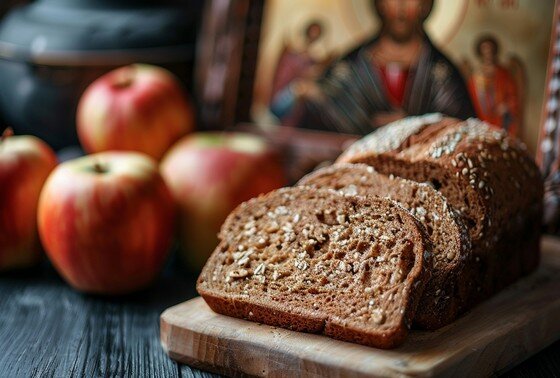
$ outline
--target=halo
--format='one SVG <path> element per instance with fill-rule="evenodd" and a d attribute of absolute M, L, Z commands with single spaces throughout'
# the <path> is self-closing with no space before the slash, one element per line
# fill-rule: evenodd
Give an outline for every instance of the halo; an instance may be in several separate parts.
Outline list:
<path fill-rule="evenodd" d="M 313 19 L 321 20 L 327 27 L 331 26 L 319 43 L 329 50 L 346 50 L 375 32 L 379 25 L 379 20 L 373 13 L 371 9 L 371 0 L 332 1 L 321 2 L 317 0 L 308 0 L 298 3 L 298 13 L 284 14 L 290 18 L 284 20 L 285 30 L 289 30 L 286 37 L 293 46 L 301 46 L 303 28 L 306 23 Z M 444 46 L 451 41 L 459 30 L 465 16 L 468 5 L 468 0 L 457 0 L 453 1 L 441 0 L 434 0 L 434 7 L 429 17 L 426 21 L 426 30 L 431 39 L 439 46 Z M 274 2 L 279 8 L 294 9 L 285 4 L 281 4 L 278 0 Z M 337 35 L 332 35 L 334 28 Z M 348 46 L 348 40 L 352 42 Z"/>
<path fill-rule="evenodd" d="M 453 1 L 443 0 L 434 0 L 434 6 L 432 11 L 425 24 L 426 30 L 431 39 L 438 45 L 443 46 L 450 42 L 459 30 L 462 23 L 465 17 L 468 5 L 468 0 L 457 0 Z M 355 28 L 358 23 L 362 28 L 371 30 L 372 26 L 375 31 L 379 24 L 379 19 L 373 15 L 370 5 L 371 0 L 351 0 L 352 6 L 348 7 L 346 2 L 343 3 L 340 12 L 344 15 L 343 19 L 348 28 Z"/>
<path fill-rule="evenodd" d="M 468 0 L 457 0 L 453 1 L 439 0 L 434 0 L 434 7 L 430 15 L 425 24 L 426 31 L 430 37 L 437 45 L 444 46 L 448 44 L 458 32 L 463 22 L 467 12 L 468 4 Z"/>

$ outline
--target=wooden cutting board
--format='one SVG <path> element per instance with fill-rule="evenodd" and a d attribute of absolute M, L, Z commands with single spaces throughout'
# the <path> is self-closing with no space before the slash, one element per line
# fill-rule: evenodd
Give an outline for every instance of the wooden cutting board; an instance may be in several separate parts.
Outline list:
<path fill-rule="evenodd" d="M 480 305 L 454 323 L 435 332 L 412 331 L 403 346 L 392 350 L 382 350 L 334 340 L 324 336 L 300 333 L 216 314 L 207 306 L 202 298 L 196 298 L 168 309 L 161 315 L 161 340 L 164 350 L 175 360 L 207 370 L 234 375 L 247 374 L 257 376 L 314 376 L 318 377 L 365 376 L 485 376 L 510 368 L 560 338 L 560 240 L 548 237 L 543 240 L 543 259 L 538 271 L 511 286 L 496 296 Z"/>

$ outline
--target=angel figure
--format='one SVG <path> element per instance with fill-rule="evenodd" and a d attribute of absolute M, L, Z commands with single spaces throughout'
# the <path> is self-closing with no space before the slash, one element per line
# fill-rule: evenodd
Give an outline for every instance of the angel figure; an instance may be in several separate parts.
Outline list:
<path fill-rule="evenodd" d="M 297 102 L 299 88 L 306 86 L 308 82 L 314 80 L 320 76 L 332 58 L 328 56 L 323 56 L 319 58 L 311 52 L 316 45 L 318 41 L 324 38 L 325 30 L 326 26 L 321 20 L 313 20 L 307 24 L 303 30 L 303 46 L 298 48 L 286 42 L 278 61 L 277 68 L 273 79 L 270 104 L 270 110 L 281 122 L 284 126 L 292 126 L 298 121 L 300 108 Z"/>
<path fill-rule="evenodd" d="M 463 70 L 468 78 L 468 89 L 478 118 L 507 131 L 510 135 L 519 136 L 522 128 L 523 116 L 523 93 L 520 89 L 524 87 L 526 81 L 524 68 L 519 58 L 512 56 L 506 65 L 502 65 L 499 60 L 499 53 L 500 47 L 496 38 L 490 35 L 484 35 L 477 40 L 475 47 L 476 54 L 479 60 L 477 67 L 473 70 L 468 63 L 463 65 Z"/>

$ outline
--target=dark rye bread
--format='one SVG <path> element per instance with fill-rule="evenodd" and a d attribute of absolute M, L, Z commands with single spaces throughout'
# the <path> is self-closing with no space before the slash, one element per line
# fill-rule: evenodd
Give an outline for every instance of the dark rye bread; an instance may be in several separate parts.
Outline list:
<path fill-rule="evenodd" d="M 197 290 L 211 308 L 218 313 L 299 331 L 325 334 L 334 338 L 381 348 L 394 348 L 404 341 L 431 268 L 431 256 L 428 238 L 415 218 L 395 202 L 384 199 L 341 195 L 334 191 L 297 187 L 281 189 L 243 203 L 230 214 L 219 233 L 220 243 L 207 262 L 197 282 Z"/>
<path fill-rule="evenodd" d="M 432 275 L 424 290 L 414 320 L 416 326 L 426 329 L 436 329 L 448 324 L 456 319 L 468 294 L 468 287 L 465 266 L 471 252 L 470 239 L 467 228 L 443 196 L 429 185 L 378 173 L 370 166 L 362 164 L 339 164 L 318 170 L 302 178 L 297 184 L 317 188 L 328 188 L 354 195 L 388 197 L 396 201 L 415 216 L 426 229 L 433 247 L 433 264 Z"/>
<path fill-rule="evenodd" d="M 536 268 L 539 260 L 539 244 L 542 209 L 543 183 L 538 169 L 523 144 L 481 121 L 474 119 L 462 121 L 437 114 L 408 118 L 388 125 L 365 137 L 353 145 L 338 158 L 337 163 L 364 163 L 372 166 L 382 173 L 396 175 L 419 182 L 429 182 L 444 195 L 452 206 L 459 211 L 469 228 L 473 249 L 473 261 L 469 264 L 472 274 L 471 301 L 469 307 Z"/>

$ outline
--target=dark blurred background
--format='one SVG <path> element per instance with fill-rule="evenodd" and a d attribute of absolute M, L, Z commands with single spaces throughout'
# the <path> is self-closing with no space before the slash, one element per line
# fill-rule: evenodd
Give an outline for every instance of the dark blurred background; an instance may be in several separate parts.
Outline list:
<path fill-rule="evenodd" d="M 90 83 L 103 74 L 119 66 L 135 63 L 157 64 L 170 70 L 178 76 L 188 91 L 192 93 L 192 82 L 196 39 L 202 17 L 203 0 L 38 0 L 34 1 L 2 0 L 0 4 L 0 127 L 11 126 L 17 134 L 32 134 L 40 137 L 57 150 L 78 144 L 75 126 L 75 111 L 81 94 Z"/>

